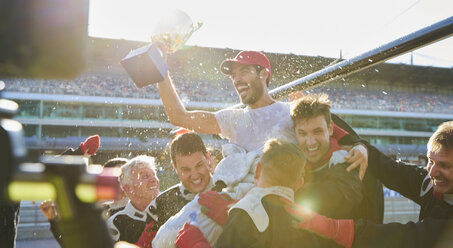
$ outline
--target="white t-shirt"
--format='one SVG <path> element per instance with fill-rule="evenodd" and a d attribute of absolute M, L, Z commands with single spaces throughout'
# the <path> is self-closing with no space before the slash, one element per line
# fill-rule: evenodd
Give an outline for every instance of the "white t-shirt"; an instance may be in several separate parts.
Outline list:
<path fill-rule="evenodd" d="M 248 151 L 256 151 L 261 153 L 265 142 L 271 138 L 277 138 L 296 143 L 295 134 L 293 128 L 293 123 L 290 116 L 290 103 L 284 102 L 276 102 L 272 104 L 258 109 L 252 109 L 248 107 L 241 109 L 224 109 L 214 113 L 221 131 L 220 135 L 224 138 L 228 139 L 230 143 L 236 144 L 244 148 Z"/>

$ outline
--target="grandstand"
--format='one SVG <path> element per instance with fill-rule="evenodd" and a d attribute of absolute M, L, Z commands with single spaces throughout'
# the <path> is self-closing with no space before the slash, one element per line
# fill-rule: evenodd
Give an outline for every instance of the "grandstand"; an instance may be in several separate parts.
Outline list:
<path fill-rule="evenodd" d="M 95 162 L 101 162 L 107 158 L 118 155 L 123 156 L 148 152 L 158 157 L 161 164 L 168 164 L 164 151 L 169 139 L 169 132 L 173 127 L 167 120 L 155 85 L 138 90 L 118 63 L 130 50 L 145 44 L 133 41 L 90 38 L 88 67 L 85 73 L 74 79 L 54 80 L 24 79 L 2 79 L 7 85 L 2 97 L 15 100 L 20 106 L 20 114 L 16 117 L 24 126 L 26 141 L 31 155 L 38 155 L 46 152 L 57 153 L 66 147 L 75 147 L 87 136 L 97 133 L 102 136 L 102 145 L 98 156 L 94 157 Z M 453 78 L 452 69 L 392 64 L 382 64 L 377 66 L 313 89 L 309 89 L 304 93 L 319 92 L 328 93 L 333 103 L 333 112 L 338 114 L 352 126 L 362 136 L 385 152 L 407 160 L 415 161 L 418 155 L 425 153 L 427 139 L 441 122 L 453 119 L 453 86 L 451 82 Z M 169 56 L 169 63 L 176 88 L 188 108 L 212 110 L 218 110 L 238 103 L 239 100 L 230 81 L 219 72 L 219 64 L 225 57 L 234 57 L 236 50 L 199 47 L 187 47 Z M 282 85 L 321 69 L 331 63 L 335 59 L 319 57 L 299 56 L 291 54 L 268 54 L 273 68 L 271 88 Z M 209 146 L 220 146 L 224 141 L 217 136 L 204 136 Z"/>

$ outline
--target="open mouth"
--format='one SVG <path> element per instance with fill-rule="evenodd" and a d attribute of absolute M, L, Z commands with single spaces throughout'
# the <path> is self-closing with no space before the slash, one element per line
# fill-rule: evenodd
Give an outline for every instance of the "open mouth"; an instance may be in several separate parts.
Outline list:
<path fill-rule="evenodd" d="M 192 180 L 191 182 L 193 182 L 191 183 L 197 185 L 201 183 L 202 179 L 200 178 L 196 180 Z"/>
<path fill-rule="evenodd" d="M 249 88 L 249 85 L 239 85 L 241 86 L 237 86 L 237 88 L 236 88 L 238 93 L 242 96 L 246 94 Z"/>
<path fill-rule="evenodd" d="M 307 151 L 309 152 L 313 152 L 318 150 L 320 148 L 317 146 L 315 147 L 307 147 Z"/>
<path fill-rule="evenodd" d="M 312 147 L 307 147 L 306 149 L 307 155 L 316 155 L 316 154 L 319 150 L 319 146 L 316 146 Z"/>
<path fill-rule="evenodd" d="M 434 185 L 442 185 L 447 183 L 448 181 L 443 179 L 435 178 L 430 179 L 432 180 Z"/>

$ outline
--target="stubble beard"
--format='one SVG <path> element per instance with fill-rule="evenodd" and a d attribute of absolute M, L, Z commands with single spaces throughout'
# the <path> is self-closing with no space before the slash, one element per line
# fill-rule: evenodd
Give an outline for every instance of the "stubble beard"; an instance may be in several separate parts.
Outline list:
<path fill-rule="evenodd" d="M 249 89 L 251 92 L 251 96 L 247 98 L 248 97 L 244 98 L 239 95 L 242 103 L 246 105 L 251 105 L 257 102 L 262 96 L 264 92 L 264 88 L 261 86 L 261 82 L 259 77 L 257 75 L 253 82 L 250 82 L 249 85 L 250 85 Z"/>

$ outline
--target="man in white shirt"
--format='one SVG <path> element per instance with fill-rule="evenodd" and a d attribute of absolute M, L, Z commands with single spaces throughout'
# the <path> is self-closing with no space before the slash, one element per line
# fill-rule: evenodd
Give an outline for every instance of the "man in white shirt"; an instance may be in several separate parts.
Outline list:
<path fill-rule="evenodd" d="M 248 151 L 261 151 L 266 140 L 273 138 L 277 138 L 291 141 L 295 144 L 293 125 L 290 116 L 290 103 L 278 102 L 272 99 L 268 91 L 271 74 L 271 68 L 269 60 L 263 53 L 254 51 L 240 51 L 235 58 L 223 61 L 220 67 L 222 73 L 230 77 L 241 100 L 247 107 L 243 109 L 225 109 L 215 112 L 196 110 L 190 111 L 186 110 L 175 89 L 169 73 L 164 80 L 158 84 L 159 93 L 170 122 L 174 125 L 186 128 L 202 134 L 219 134 L 230 142 L 240 146 Z M 351 149 L 347 158 L 353 168 L 360 166 L 366 168 L 367 162 L 367 150 L 362 144 Z M 364 170 L 361 170 L 360 176 L 363 177 Z"/>

